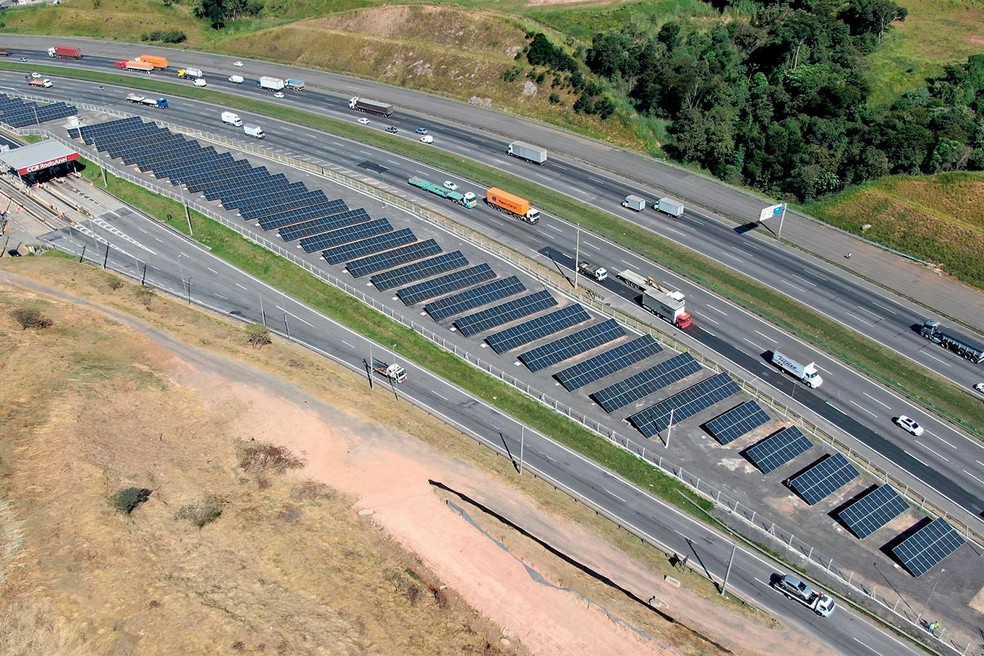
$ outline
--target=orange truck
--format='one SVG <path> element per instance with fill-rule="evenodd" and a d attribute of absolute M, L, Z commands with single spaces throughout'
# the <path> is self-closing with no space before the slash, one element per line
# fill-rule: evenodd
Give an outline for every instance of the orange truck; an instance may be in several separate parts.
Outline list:
<path fill-rule="evenodd" d="M 522 220 L 531 224 L 536 224 L 539 220 L 539 210 L 531 206 L 530 202 L 525 199 L 514 195 L 497 188 L 491 188 L 487 189 L 486 203 L 494 209 L 510 214 Z"/>
<path fill-rule="evenodd" d="M 166 69 L 168 68 L 168 62 L 167 58 L 153 55 L 141 55 L 135 60 L 153 65 L 155 68 Z"/>
<path fill-rule="evenodd" d="M 121 69 L 145 72 L 150 72 L 154 70 L 154 66 L 152 64 L 135 60 L 130 60 L 128 61 L 124 60 L 115 62 L 115 65 Z"/>

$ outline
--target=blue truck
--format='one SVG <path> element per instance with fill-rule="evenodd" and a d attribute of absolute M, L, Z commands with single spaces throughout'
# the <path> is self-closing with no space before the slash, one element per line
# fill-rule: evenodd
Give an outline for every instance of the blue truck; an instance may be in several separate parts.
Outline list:
<path fill-rule="evenodd" d="M 445 188 L 441 185 L 416 176 L 408 180 L 409 184 L 468 208 L 474 208 L 477 204 L 477 199 L 474 193 L 470 192 L 463 193 Z"/>

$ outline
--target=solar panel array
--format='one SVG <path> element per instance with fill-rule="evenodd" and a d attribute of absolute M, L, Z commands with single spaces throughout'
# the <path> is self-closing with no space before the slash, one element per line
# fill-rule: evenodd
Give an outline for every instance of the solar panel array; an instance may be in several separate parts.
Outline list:
<path fill-rule="evenodd" d="M 322 258 L 330 264 L 339 264 L 344 262 L 415 242 L 416 238 L 411 229 L 405 228 L 397 231 L 342 245 L 322 251 Z"/>
<path fill-rule="evenodd" d="M 926 572 L 962 546 L 965 541 L 955 529 L 942 518 L 938 518 L 892 548 L 892 552 L 909 572 L 918 577 Z"/>
<path fill-rule="evenodd" d="M 688 353 L 681 353 L 645 370 L 598 391 L 590 396 L 607 412 L 611 413 L 625 406 L 635 402 L 667 386 L 701 370 L 700 364 Z"/>
<path fill-rule="evenodd" d="M 909 506 L 899 493 L 889 485 L 882 485 L 868 494 L 856 500 L 839 512 L 838 516 L 841 521 L 845 523 L 854 535 L 862 540 L 907 510 Z"/>
<path fill-rule="evenodd" d="M 358 278 L 371 273 L 381 271 L 440 253 L 442 249 L 432 238 L 422 242 L 419 242 L 385 252 L 348 262 L 345 269 L 354 277 Z"/>
<path fill-rule="evenodd" d="M 557 305 L 557 302 L 547 290 L 542 290 L 534 293 L 455 320 L 454 325 L 464 336 L 468 337 L 536 313 Z"/>
<path fill-rule="evenodd" d="M 746 450 L 747 457 L 764 473 L 768 474 L 792 459 L 810 449 L 813 443 L 796 427 L 788 427 L 780 430 L 764 440 Z"/>
<path fill-rule="evenodd" d="M 625 335 L 624 329 L 613 319 L 609 319 L 601 323 L 593 325 L 557 340 L 533 349 L 519 355 L 519 360 L 523 362 L 531 371 L 535 372 L 591 350 L 603 344 L 616 340 Z"/>
<path fill-rule="evenodd" d="M 410 306 L 438 296 L 443 296 L 451 293 L 495 278 L 496 274 L 486 262 L 463 270 L 456 271 L 434 279 L 418 283 L 402 289 L 397 292 L 397 296 L 405 305 Z"/>
<path fill-rule="evenodd" d="M 584 308 L 578 304 L 573 304 L 539 317 L 534 318 L 520 324 L 488 336 L 484 339 L 496 353 L 501 354 L 523 345 L 556 333 L 584 322 L 590 320 L 590 316 Z"/>
<path fill-rule="evenodd" d="M 317 235 L 371 220 L 368 214 L 362 207 L 354 210 L 344 209 L 337 213 L 310 220 L 300 222 L 281 227 L 278 231 L 279 236 L 286 242 Z"/>
<path fill-rule="evenodd" d="M 739 387 L 726 373 L 721 373 L 698 383 L 644 410 L 629 417 L 630 422 L 647 438 L 653 437 L 669 426 L 672 411 L 672 418 L 675 423 L 694 415 L 740 391 Z"/>
<path fill-rule="evenodd" d="M 0 120 L 15 128 L 19 128 L 77 115 L 77 111 L 75 107 L 62 102 L 46 103 L 38 103 L 0 94 Z"/>
<path fill-rule="evenodd" d="M 515 275 L 504 279 L 496 280 L 472 289 L 430 303 L 425 306 L 425 310 L 436 322 L 458 314 L 525 291 L 525 287 Z"/>
<path fill-rule="evenodd" d="M 837 453 L 822 460 L 789 480 L 789 486 L 795 491 L 810 505 L 815 505 L 860 475 L 858 471 L 843 454 Z"/>
<path fill-rule="evenodd" d="M 459 251 L 454 251 L 402 267 L 373 275 L 370 279 L 371 283 L 380 291 L 384 291 L 466 266 L 468 262 L 464 255 Z"/>
<path fill-rule="evenodd" d="M 308 253 L 323 247 L 332 247 L 375 236 L 392 232 L 393 228 L 387 219 L 378 219 L 334 230 L 317 236 L 317 238 L 302 239 L 298 245 Z"/>
<path fill-rule="evenodd" d="M 553 375 L 568 391 L 574 391 L 643 360 L 659 353 L 663 349 L 651 335 L 644 335 L 618 346 L 558 372 Z"/>
<path fill-rule="evenodd" d="M 706 425 L 707 430 L 720 444 L 725 445 L 739 438 L 752 430 L 769 422 L 770 418 L 755 401 L 746 401 L 710 421 Z"/>

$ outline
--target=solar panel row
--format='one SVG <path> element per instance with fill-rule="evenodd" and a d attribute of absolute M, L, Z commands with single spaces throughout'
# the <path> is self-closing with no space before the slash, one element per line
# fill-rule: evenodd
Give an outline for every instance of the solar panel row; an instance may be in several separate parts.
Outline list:
<path fill-rule="evenodd" d="M 424 309 L 436 322 L 458 314 L 519 293 L 527 289 L 515 275 L 504 279 L 496 280 L 472 289 L 427 304 Z"/>
<path fill-rule="evenodd" d="M 423 242 L 419 242 L 385 252 L 347 262 L 346 269 L 353 277 L 358 278 L 375 272 L 384 270 L 410 262 L 431 256 L 441 252 L 441 248 L 434 239 L 429 239 Z"/>
<path fill-rule="evenodd" d="M 908 509 L 908 505 L 899 493 L 889 485 L 882 485 L 868 494 L 856 500 L 839 512 L 838 516 L 858 538 L 863 539 L 870 535 Z"/>
<path fill-rule="evenodd" d="M 574 391 L 643 360 L 659 353 L 663 349 L 651 335 L 644 335 L 631 341 L 618 346 L 558 372 L 553 375 L 568 391 Z"/>
<path fill-rule="evenodd" d="M 592 398 L 607 412 L 611 413 L 625 406 L 635 402 L 677 381 L 701 371 L 701 365 L 688 353 L 681 353 L 641 372 L 615 383 L 592 394 Z"/>
<path fill-rule="evenodd" d="M 860 475 L 858 471 L 847 459 L 843 454 L 837 453 L 818 462 L 805 471 L 790 479 L 789 486 L 795 491 L 810 505 L 815 505 Z"/>
<path fill-rule="evenodd" d="M 19 98 L 11 97 L 0 93 L 0 120 L 15 128 L 19 128 L 76 115 L 77 111 L 75 107 L 62 102 L 46 103 L 40 103 L 32 101 L 25 101 Z"/>
<path fill-rule="evenodd" d="M 500 354 L 589 320 L 590 316 L 581 305 L 574 304 L 485 337 L 485 342 Z"/>
<path fill-rule="evenodd" d="M 317 247 L 332 247 L 391 232 L 393 228 L 387 219 L 379 219 L 355 225 L 337 229 L 325 234 L 318 236 Z M 304 239 L 298 245 L 307 252 L 315 250 L 310 242 Z"/>
<path fill-rule="evenodd" d="M 411 306 L 429 299 L 448 294 L 494 278 L 496 274 L 487 263 L 483 263 L 460 271 L 456 271 L 437 278 L 412 285 L 399 290 L 396 295 L 405 305 Z"/>
<path fill-rule="evenodd" d="M 416 237 L 408 227 L 400 230 L 328 249 L 322 252 L 323 259 L 330 264 L 337 264 L 411 243 L 416 242 Z"/>
<path fill-rule="evenodd" d="M 557 340 L 520 354 L 519 358 L 530 370 L 535 372 L 576 356 L 624 336 L 626 331 L 613 319 L 609 319 L 599 324 L 593 325 Z"/>
<path fill-rule="evenodd" d="M 653 437 L 670 425 L 671 417 L 674 423 L 684 420 L 740 391 L 738 386 L 726 373 L 721 373 L 698 383 L 630 417 L 630 422 L 647 438 Z"/>
<path fill-rule="evenodd" d="M 956 530 L 944 518 L 937 518 L 894 547 L 892 552 L 909 572 L 918 577 L 925 573 L 963 545 L 965 541 Z"/>
<path fill-rule="evenodd" d="M 505 324 L 557 305 L 556 301 L 547 290 L 542 290 L 534 293 L 455 320 L 454 325 L 461 333 L 467 337 Z"/>
<path fill-rule="evenodd" d="M 459 251 L 442 254 L 435 257 L 385 272 L 373 275 L 370 280 L 377 289 L 384 291 L 466 266 L 468 262 L 464 255 Z"/>
<path fill-rule="evenodd" d="M 768 474 L 792 459 L 808 450 L 812 447 L 812 442 L 796 427 L 787 427 L 778 431 L 769 437 L 746 450 L 747 457 L 764 473 Z"/>
<path fill-rule="evenodd" d="M 725 445 L 739 438 L 752 430 L 769 422 L 770 418 L 755 401 L 746 401 L 707 423 L 706 427 L 708 431 L 720 444 Z"/>

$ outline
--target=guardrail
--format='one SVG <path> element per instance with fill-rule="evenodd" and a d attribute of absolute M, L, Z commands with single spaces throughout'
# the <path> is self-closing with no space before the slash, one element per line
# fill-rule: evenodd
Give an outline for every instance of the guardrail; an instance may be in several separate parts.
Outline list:
<path fill-rule="evenodd" d="M 875 602 L 888 612 L 916 628 L 921 616 L 908 609 L 901 595 L 893 602 L 878 591 L 854 584 L 855 572 L 841 567 L 832 556 L 821 552 L 773 522 L 764 520 L 754 509 L 746 506 L 717 487 L 686 471 L 667 458 L 647 450 L 645 446 L 638 450 L 630 439 L 493 365 L 474 356 L 412 319 L 408 318 L 264 237 L 169 188 L 151 182 L 120 169 L 96 155 L 96 161 L 119 177 L 190 207 L 236 232 L 246 239 L 280 256 L 417 333 L 476 367 L 512 386 L 544 405 L 580 423 L 588 429 L 672 476 L 784 549 L 813 564 L 848 588 Z M 545 285 L 572 296 L 600 314 L 614 318 L 637 332 L 650 335 L 669 348 L 690 354 L 704 366 L 715 372 L 727 372 L 747 394 L 762 402 L 815 438 L 842 451 L 864 471 L 881 482 L 893 484 L 911 502 L 926 513 L 944 517 L 953 524 L 969 539 L 981 543 L 984 538 L 968 524 L 954 517 L 841 441 L 818 424 L 809 420 L 787 404 L 760 389 L 739 370 L 722 366 L 689 344 L 654 328 L 619 309 L 606 304 L 587 289 L 570 290 L 568 279 L 549 268 L 417 202 L 348 176 L 340 169 L 309 162 L 210 133 L 155 120 L 160 127 L 273 161 L 323 177 L 402 209 L 430 222 L 515 266 Z M 40 128 L 10 129 L 18 133 L 44 135 L 77 150 L 78 144 Z M 77 107 L 125 118 L 131 114 L 76 102 Z M 970 643 L 961 649 L 952 644 L 945 645 L 967 655 Z M 29 99 L 43 101 L 47 99 L 16 94 Z"/>

